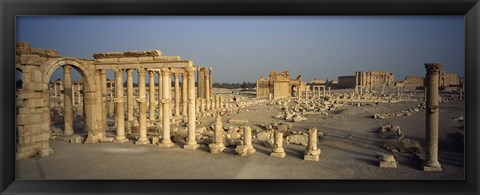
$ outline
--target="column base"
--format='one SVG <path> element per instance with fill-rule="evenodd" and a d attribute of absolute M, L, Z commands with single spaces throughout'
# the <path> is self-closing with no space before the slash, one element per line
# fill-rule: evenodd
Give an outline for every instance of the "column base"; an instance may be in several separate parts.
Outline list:
<path fill-rule="evenodd" d="M 163 142 L 159 144 L 159 147 L 164 148 L 166 148 L 174 146 L 174 143 L 170 142 Z"/>
<path fill-rule="evenodd" d="M 284 152 L 273 152 L 269 155 L 271 156 L 280 158 L 284 158 L 286 155 L 286 153 Z"/>
<path fill-rule="evenodd" d="M 199 144 L 188 144 L 188 143 L 182 148 L 189 150 L 196 150 L 199 146 Z"/>
<path fill-rule="evenodd" d="M 319 161 L 319 159 L 320 155 L 304 155 L 304 160 L 311 161 Z"/>
<path fill-rule="evenodd" d="M 114 143 L 122 143 L 129 142 L 129 140 L 125 138 L 117 138 L 119 139 L 115 138 L 117 139 L 113 140 Z"/>
<path fill-rule="evenodd" d="M 99 139 L 93 138 L 90 136 L 89 137 L 88 136 L 84 142 L 84 144 L 89 144 L 98 143 L 99 141 Z"/>
<path fill-rule="evenodd" d="M 209 148 L 211 153 L 214 154 L 220 153 L 223 152 L 224 149 L 226 148 L 223 143 L 211 143 L 213 144 L 209 144 Z"/>
<path fill-rule="evenodd" d="M 428 172 L 438 171 L 442 171 L 442 169 L 440 165 L 436 166 L 432 166 L 424 165 L 423 168 L 424 171 L 430 171 Z"/>
<path fill-rule="evenodd" d="M 137 145 L 145 145 L 150 143 L 148 139 L 145 138 L 141 139 L 142 138 L 138 139 L 135 143 Z"/>

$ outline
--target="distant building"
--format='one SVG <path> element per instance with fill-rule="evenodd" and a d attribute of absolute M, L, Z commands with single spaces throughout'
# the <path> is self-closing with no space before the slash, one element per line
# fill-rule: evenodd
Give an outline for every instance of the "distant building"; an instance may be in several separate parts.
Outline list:
<path fill-rule="evenodd" d="M 287 70 L 285 70 L 280 73 L 276 71 L 271 71 L 269 75 L 268 79 L 266 79 L 262 76 L 257 82 L 257 98 L 263 98 L 280 99 L 292 97 L 301 97 L 302 94 L 306 94 L 308 88 L 306 82 L 303 82 L 301 75 L 298 75 L 296 79 L 290 79 L 290 72 Z"/>
<path fill-rule="evenodd" d="M 338 83 L 337 87 L 340 88 L 355 88 L 356 84 L 355 81 L 356 77 L 354 76 L 339 76 L 338 79 Z"/>
<path fill-rule="evenodd" d="M 441 70 L 440 74 L 439 83 L 439 87 L 442 88 L 456 88 L 460 85 L 461 81 L 461 79 L 459 75 L 454 73 L 449 73 Z M 424 86 L 424 77 L 422 76 L 406 76 L 404 81 L 402 82 L 405 84 L 405 88 L 423 88 Z"/>
<path fill-rule="evenodd" d="M 314 79 L 308 82 L 307 85 L 308 85 L 310 90 L 313 90 L 313 87 L 316 86 L 326 86 L 326 84 L 327 84 L 325 80 L 321 80 L 321 79 L 314 78 Z"/>

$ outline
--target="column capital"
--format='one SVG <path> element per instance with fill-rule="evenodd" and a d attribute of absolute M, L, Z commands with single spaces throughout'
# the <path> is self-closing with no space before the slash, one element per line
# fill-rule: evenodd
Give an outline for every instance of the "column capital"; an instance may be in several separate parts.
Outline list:
<path fill-rule="evenodd" d="M 185 69 L 185 73 L 186 72 L 188 76 L 191 76 L 195 74 L 195 67 L 186 67 Z"/>
<path fill-rule="evenodd" d="M 169 75 L 171 73 L 170 68 L 161 68 L 161 73 L 164 75 Z"/>
<path fill-rule="evenodd" d="M 435 63 L 426 63 L 424 64 L 427 71 L 428 72 L 439 72 L 440 68 L 441 68 L 441 64 Z"/>
<path fill-rule="evenodd" d="M 101 69 L 100 72 L 100 74 L 103 75 L 101 76 L 106 75 L 106 70 L 105 69 Z"/>
<path fill-rule="evenodd" d="M 123 69 L 117 68 L 113 70 L 116 76 L 122 74 L 123 73 Z"/>
<path fill-rule="evenodd" d="M 174 72 L 173 74 L 176 78 L 177 76 L 178 78 L 179 74 L 178 72 Z"/>
<path fill-rule="evenodd" d="M 137 70 L 140 78 L 141 77 L 145 77 L 146 68 L 145 70 L 145 68 L 139 68 Z"/>
<path fill-rule="evenodd" d="M 127 74 L 131 76 L 132 72 L 133 74 L 133 69 L 126 69 Z"/>
<path fill-rule="evenodd" d="M 71 66 L 67 65 L 66 65 L 62 66 L 62 67 L 64 71 L 64 73 L 70 73 L 71 71 Z"/>
<path fill-rule="evenodd" d="M 151 75 L 152 75 L 156 72 L 154 70 L 148 69 L 148 73 Z"/>

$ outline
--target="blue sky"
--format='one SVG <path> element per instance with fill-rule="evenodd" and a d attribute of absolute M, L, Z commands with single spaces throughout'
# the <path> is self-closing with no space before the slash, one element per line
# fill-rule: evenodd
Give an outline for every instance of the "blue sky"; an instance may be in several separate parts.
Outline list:
<path fill-rule="evenodd" d="M 213 82 L 253 82 L 261 76 L 267 76 L 270 70 L 290 70 L 292 78 L 300 74 L 307 81 L 314 78 L 336 80 L 338 76 L 353 75 L 355 70 L 367 71 L 374 70 L 383 70 L 393 72 L 396 80 L 403 80 L 406 75 L 417 75 L 421 76 L 425 75 L 424 63 L 431 62 L 442 63 L 442 70 L 464 75 L 464 16 L 19 16 L 17 20 L 17 41 L 30 42 L 31 47 L 55 49 L 63 56 L 86 58 L 93 59 L 92 54 L 98 52 L 144 50 L 161 50 L 166 55 L 177 55 L 192 61 L 197 65 L 213 67 Z M 51 80 L 63 77 L 63 71 L 60 67 L 53 74 Z M 79 74 L 73 74 L 73 80 L 81 79 Z M 108 77 L 113 78 L 113 72 L 109 71 Z"/>

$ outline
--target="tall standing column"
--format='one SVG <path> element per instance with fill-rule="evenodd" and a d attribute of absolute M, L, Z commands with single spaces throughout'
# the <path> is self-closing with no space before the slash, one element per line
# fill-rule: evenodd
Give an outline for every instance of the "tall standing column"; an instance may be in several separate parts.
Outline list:
<path fill-rule="evenodd" d="M 115 97 L 116 107 L 116 115 L 115 115 L 117 123 L 115 142 L 122 143 L 129 141 L 127 140 L 125 136 L 125 126 L 124 124 L 125 120 L 124 116 L 125 112 L 124 105 L 124 100 L 123 79 L 123 70 L 121 69 L 116 69 L 114 71 L 115 73 L 115 77 L 117 85 L 115 87 L 115 93 L 116 99 Z"/>
<path fill-rule="evenodd" d="M 160 71 L 158 71 L 158 121 L 162 121 L 163 113 L 163 104 L 161 103 L 162 101 L 162 95 L 163 83 L 162 72 Z"/>
<path fill-rule="evenodd" d="M 188 81 L 188 139 L 187 144 L 183 146 L 186 149 L 194 150 L 200 146 L 197 144 L 195 134 L 196 126 L 195 122 L 196 118 L 195 111 L 195 80 L 194 76 L 195 72 L 195 68 L 193 67 L 187 67 L 186 69 L 186 73 L 188 77 L 188 79 L 186 79 L 185 74 L 184 74 L 182 82 L 187 83 Z M 185 103 L 184 106 L 185 108 Z"/>
<path fill-rule="evenodd" d="M 81 86 L 80 82 L 77 86 L 77 91 L 78 91 L 77 95 L 78 103 L 78 109 L 79 111 L 78 115 L 81 115 L 83 112 L 82 104 L 81 95 Z"/>
<path fill-rule="evenodd" d="M 149 119 L 150 123 L 154 123 L 152 122 L 155 121 L 155 90 L 154 75 L 154 71 L 150 70 L 148 71 L 149 73 Z"/>
<path fill-rule="evenodd" d="M 139 137 L 137 141 L 136 140 L 136 144 L 148 144 L 149 142 L 147 137 L 146 114 L 146 86 L 146 80 L 145 76 L 146 70 L 143 68 L 139 68 L 138 71 L 138 79 L 139 97 L 138 99 L 140 111 L 139 114 Z"/>
<path fill-rule="evenodd" d="M 425 66 L 427 72 L 425 77 L 427 86 L 426 114 L 426 132 L 427 152 L 426 159 L 424 163 L 424 171 L 441 171 L 442 169 L 440 164 L 438 160 L 438 136 L 439 114 L 439 94 L 438 90 L 439 84 L 439 76 L 441 65 L 432 63 L 426 63 Z"/>
<path fill-rule="evenodd" d="M 183 116 L 187 116 L 188 115 L 187 112 L 187 91 L 190 90 L 190 89 L 187 90 L 188 86 L 188 82 L 189 82 L 187 78 L 188 77 L 187 75 L 188 73 L 186 72 L 182 74 L 182 114 Z"/>
<path fill-rule="evenodd" d="M 355 94 L 358 94 L 358 86 L 359 84 L 358 85 L 359 81 L 358 83 L 359 77 L 358 71 L 356 71 L 355 74 Z"/>
<path fill-rule="evenodd" d="M 205 92 L 206 106 L 206 110 L 209 111 L 210 109 L 210 91 L 209 82 L 210 82 L 209 80 L 209 76 L 205 76 Z"/>
<path fill-rule="evenodd" d="M 101 95 L 102 93 L 101 100 L 101 104 L 102 122 L 102 131 L 105 132 L 107 131 L 107 116 L 106 99 L 107 93 L 106 74 L 106 70 L 102 69 L 101 71 L 100 69 L 101 85 Z"/>
<path fill-rule="evenodd" d="M 64 131 L 64 135 L 69 136 L 73 135 L 74 134 L 73 127 L 72 106 L 72 102 L 71 98 L 72 90 L 71 71 L 71 67 L 67 65 L 65 65 L 64 67 L 63 65 L 64 73 L 64 124 L 65 128 Z"/>
<path fill-rule="evenodd" d="M 134 103 L 133 84 L 133 70 L 131 69 L 127 69 L 127 133 L 131 133 L 132 131 L 132 127 L 134 118 Z"/>
<path fill-rule="evenodd" d="M 204 98 L 205 96 L 204 91 L 205 91 L 204 87 L 205 81 L 205 68 L 203 67 L 198 67 L 197 72 L 197 87 L 198 91 L 197 96 L 199 98 Z"/>
<path fill-rule="evenodd" d="M 175 105 L 175 109 L 174 116 L 176 117 L 180 116 L 180 108 L 179 110 L 180 105 L 180 101 L 179 78 L 179 73 L 174 73 L 174 89 Z"/>
<path fill-rule="evenodd" d="M 163 107 L 163 138 L 161 144 L 160 142 L 160 147 L 170 147 L 174 145 L 170 137 L 170 127 L 171 105 L 171 94 L 170 96 L 171 88 L 171 72 L 169 68 L 162 68 L 163 86 L 162 97 L 163 97 L 162 101 Z"/>
<path fill-rule="evenodd" d="M 75 82 L 72 82 L 71 89 L 71 94 L 72 106 L 72 110 L 75 106 L 75 90 L 76 86 Z"/>

